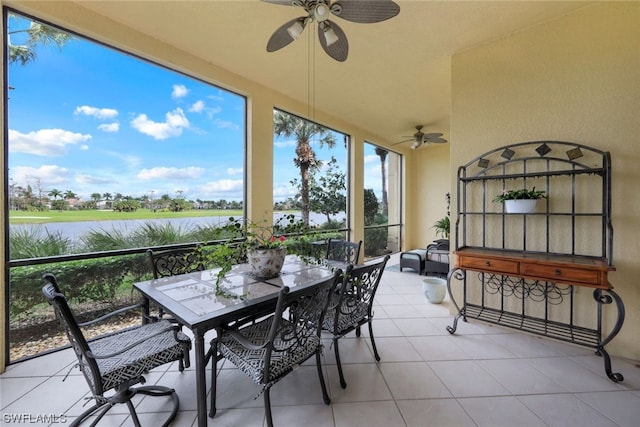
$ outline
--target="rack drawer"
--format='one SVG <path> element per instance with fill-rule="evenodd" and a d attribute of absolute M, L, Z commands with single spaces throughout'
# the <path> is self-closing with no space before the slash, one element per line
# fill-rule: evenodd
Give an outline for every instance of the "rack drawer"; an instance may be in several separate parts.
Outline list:
<path fill-rule="evenodd" d="M 459 256 L 458 259 L 458 266 L 462 268 L 466 268 L 474 270 L 497 272 L 507 274 L 518 274 L 519 270 L 519 263 L 516 261 L 505 260 L 488 257 L 481 257 Z"/>
<path fill-rule="evenodd" d="M 573 283 L 598 285 L 601 284 L 602 275 L 600 271 L 581 268 L 574 268 L 557 265 L 546 265 L 522 262 L 520 268 L 520 274 L 534 278 L 547 279 L 552 282 L 567 283 Z"/>

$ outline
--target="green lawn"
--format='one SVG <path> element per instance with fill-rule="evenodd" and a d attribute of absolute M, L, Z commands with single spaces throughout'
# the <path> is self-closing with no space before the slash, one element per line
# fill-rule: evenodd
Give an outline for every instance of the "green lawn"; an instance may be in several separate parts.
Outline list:
<path fill-rule="evenodd" d="M 175 212 L 161 211 L 153 212 L 148 209 L 139 209 L 135 212 L 119 212 L 107 210 L 58 211 L 33 212 L 19 211 L 9 211 L 9 218 L 10 224 L 37 224 L 57 222 L 79 222 L 86 221 L 119 220 L 154 219 L 179 218 L 202 217 L 210 216 L 237 217 L 242 217 L 242 210 L 193 210 L 181 212 Z"/>

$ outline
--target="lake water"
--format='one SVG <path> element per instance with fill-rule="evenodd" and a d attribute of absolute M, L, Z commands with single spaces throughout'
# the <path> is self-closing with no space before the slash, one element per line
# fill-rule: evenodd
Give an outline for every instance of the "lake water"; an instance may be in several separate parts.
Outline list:
<path fill-rule="evenodd" d="M 125 234 L 129 234 L 139 227 L 147 223 L 171 223 L 174 227 L 187 230 L 196 226 L 218 225 L 228 220 L 229 216 L 209 216 L 205 217 L 158 219 L 122 220 L 98 221 L 70 222 L 59 222 L 39 224 L 14 224 L 9 226 L 11 230 L 22 228 L 33 228 L 40 229 L 40 234 L 45 234 L 48 232 L 52 234 L 59 234 L 72 240 L 77 241 L 84 235 L 92 231 L 105 231 L 112 232 L 117 231 Z M 310 213 L 310 222 L 313 224 L 321 224 L 326 222 L 326 216 L 322 214 Z M 274 213 L 274 221 L 286 214 L 280 213 Z M 339 220 L 344 218 L 344 214 L 333 216 L 332 219 Z M 295 215 L 300 218 L 300 213 Z"/>

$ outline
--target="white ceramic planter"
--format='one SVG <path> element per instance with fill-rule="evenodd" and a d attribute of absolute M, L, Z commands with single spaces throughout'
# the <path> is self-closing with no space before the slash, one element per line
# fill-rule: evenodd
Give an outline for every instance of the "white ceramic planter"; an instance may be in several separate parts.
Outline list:
<path fill-rule="evenodd" d="M 441 278 L 432 277 L 428 277 L 423 280 L 422 286 L 425 296 L 430 303 L 435 304 L 440 304 L 444 299 L 447 291 L 446 286 L 446 280 Z"/>
<path fill-rule="evenodd" d="M 518 199 L 516 200 L 507 200 L 503 203 L 505 203 L 505 209 L 506 213 L 529 213 L 534 212 L 537 204 L 537 199 Z"/>
<path fill-rule="evenodd" d="M 252 270 L 253 275 L 259 278 L 266 279 L 278 276 L 282 268 L 287 250 L 283 247 L 278 248 L 262 249 L 251 249 L 247 251 L 248 262 Z"/>

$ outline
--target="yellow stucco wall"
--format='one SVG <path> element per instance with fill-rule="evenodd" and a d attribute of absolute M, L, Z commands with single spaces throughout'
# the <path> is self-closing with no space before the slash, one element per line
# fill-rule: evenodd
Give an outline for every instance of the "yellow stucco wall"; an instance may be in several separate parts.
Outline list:
<path fill-rule="evenodd" d="M 416 163 L 414 175 L 415 185 L 412 192 L 407 195 L 408 199 L 420 201 L 411 205 L 412 222 L 407 224 L 407 229 L 412 231 L 406 234 L 407 242 L 405 250 L 422 247 L 436 239 L 441 237 L 436 235 L 436 231 L 433 227 L 436 221 L 446 216 L 446 193 L 455 191 L 455 186 L 451 184 L 450 174 L 452 169 L 450 162 L 450 147 L 454 145 L 454 140 L 446 144 L 432 144 L 418 149 L 413 153 L 414 159 L 410 159 Z M 451 213 L 455 212 L 452 205 Z"/>
<path fill-rule="evenodd" d="M 454 56 L 452 62 L 452 91 L 451 148 L 451 187 L 455 187 L 456 163 L 462 164 L 490 149 L 515 142 L 550 139 L 576 142 L 610 152 L 612 157 L 612 218 L 614 230 L 614 263 L 618 269 L 608 277 L 626 305 L 626 318 L 622 331 L 607 347 L 610 353 L 638 360 L 640 356 L 640 296 L 637 279 L 640 275 L 638 230 L 640 226 L 640 198 L 638 194 L 640 150 L 640 45 L 640 2 L 611 2 L 591 7 Z M 606 315 L 605 328 L 612 326 L 612 316 Z M 580 310 L 591 310 L 595 316 L 595 309 L 591 305 Z"/>

